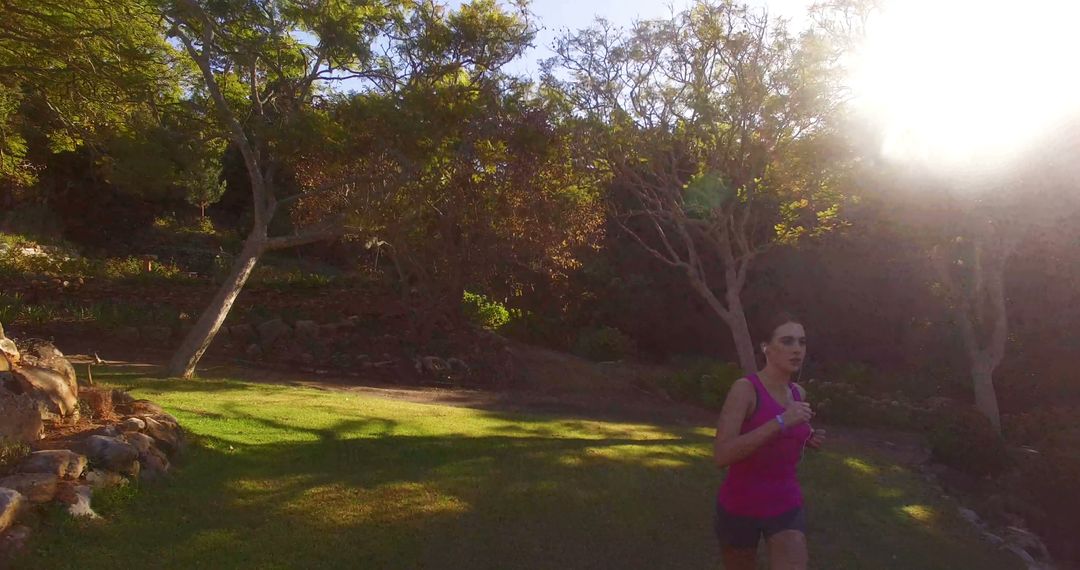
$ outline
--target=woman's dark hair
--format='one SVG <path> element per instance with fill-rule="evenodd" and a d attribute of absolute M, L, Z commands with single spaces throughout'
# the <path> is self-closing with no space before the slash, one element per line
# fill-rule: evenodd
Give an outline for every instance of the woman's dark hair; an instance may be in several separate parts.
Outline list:
<path fill-rule="evenodd" d="M 803 324 L 800 318 L 789 312 L 785 311 L 780 311 L 769 316 L 769 318 L 759 322 L 759 328 L 757 326 L 758 342 L 768 343 L 772 341 L 776 330 L 783 325 L 789 323 Z"/>

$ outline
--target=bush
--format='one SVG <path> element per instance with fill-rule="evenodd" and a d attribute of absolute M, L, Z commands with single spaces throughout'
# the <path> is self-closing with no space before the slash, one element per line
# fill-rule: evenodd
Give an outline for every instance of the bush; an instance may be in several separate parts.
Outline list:
<path fill-rule="evenodd" d="M 30 453 L 30 448 L 27 444 L 18 442 L 13 442 L 0 437 L 0 474 L 6 474 L 12 471 L 17 464 Z"/>
<path fill-rule="evenodd" d="M 629 356 L 636 351 L 633 340 L 621 331 L 612 327 L 605 326 L 597 328 L 590 328 L 580 331 L 573 351 L 580 356 L 596 361 L 603 361 L 620 360 Z"/>
<path fill-rule="evenodd" d="M 699 358 L 683 362 L 679 371 L 661 380 L 661 386 L 673 399 L 699 404 L 711 409 L 720 409 L 727 394 L 734 382 L 743 376 L 742 370 L 735 364 L 704 358 Z"/>
<path fill-rule="evenodd" d="M 507 324 L 510 320 L 510 313 L 505 306 L 482 295 L 465 291 L 462 300 L 462 309 L 467 318 L 476 325 L 492 330 L 496 330 Z"/>
<path fill-rule="evenodd" d="M 937 461 L 973 475 L 980 476 L 994 475 L 1002 472 L 1008 467 L 1010 462 L 1004 440 L 994 430 L 989 420 L 975 409 L 963 407 L 943 410 L 936 414 L 929 436 L 929 440 L 933 456 Z"/>

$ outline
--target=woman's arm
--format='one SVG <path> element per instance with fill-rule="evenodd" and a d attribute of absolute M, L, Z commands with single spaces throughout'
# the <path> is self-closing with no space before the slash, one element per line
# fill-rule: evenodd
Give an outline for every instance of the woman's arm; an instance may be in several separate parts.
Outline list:
<path fill-rule="evenodd" d="M 736 381 L 729 392 L 721 411 L 714 448 L 714 460 L 718 467 L 722 468 L 739 461 L 748 456 L 761 446 L 781 432 L 780 422 L 770 421 L 745 434 L 739 434 L 743 422 L 752 413 L 756 396 L 753 386 L 748 379 L 743 378 Z M 808 421 L 811 415 L 810 405 L 804 402 L 795 402 L 782 413 L 785 427 L 790 428 Z"/>
<path fill-rule="evenodd" d="M 739 461 L 746 457 L 781 431 L 779 423 L 775 421 L 769 422 L 745 434 L 739 434 L 743 422 L 752 413 L 756 396 L 753 386 L 749 380 L 743 378 L 736 381 L 730 389 L 720 414 L 714 448 L 714 459 L 718 467 L 722 468 Z"/>

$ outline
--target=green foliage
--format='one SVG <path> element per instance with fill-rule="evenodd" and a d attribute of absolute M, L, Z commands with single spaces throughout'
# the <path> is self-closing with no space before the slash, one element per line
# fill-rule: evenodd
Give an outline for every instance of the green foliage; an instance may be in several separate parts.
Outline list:
<path fill-rule="evenodd" d="M 677 400 L 698 404 L 714 410 L 720 409 L 731 387 L 735 381 L 745 375 L 736 364 L 701 357 L 681 360 L 677 363 L 678 371 L 661 379 L 658 384 L 668 395 Z"/>
<path fill-rule="evenodd" d="M 934 458 L 940 462 L 965 472 L 980 476 L 999 474 L 1011 465 L 1004 441 L 995 431 L 989 420 L 976 410 L 964 407 L 945 409 L 937 413 L 930 429 L 929 441 Z"/>
<path fill-rule="evenodd" d="M 631 356 L 636 353 L 636 347 L 634 341 L 627 335 L 616 328 L 608 326 L 582 329 L 578 334 L 577 340 L 574 346 L 574 352 L 580 356 L 597 361 L 605 361 L 620 360 Z"/>
<path fill-rule="evenodd" d="M 0 438 L 0 475 L 10 473 L 17 465 L 20 461 L 30 454 L 31 450 L 28 444 L 10 441 L 4 438 Z"/>
<path fill-rule="evenodd" d="M 463 295 L 462 308 L 467 318 L 475 324 L 491 330 L 498 330 L 508 323 L 511 318 L 510 313 L 504 305 L 483 295 L 465 291 Z"/>

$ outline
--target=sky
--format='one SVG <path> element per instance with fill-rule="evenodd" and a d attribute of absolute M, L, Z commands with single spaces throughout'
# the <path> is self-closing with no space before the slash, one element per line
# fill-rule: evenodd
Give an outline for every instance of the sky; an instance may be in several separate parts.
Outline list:
<path fill-rule="evenodd" d="M 677 12 L 689 5 L 692 0 L 532 0 L 530 9 L 537 18 L 540 29 L 534 42 L 535 47 L 521 59 L 508 66 L 508 71 L 535 76 L 539 73 L 539 60 L 552 56 L 550 48 L 556 38 L 567 29 L 575 30 L 587 27 L 599 16 L 619 26 L 629 26 L 634 20 L 662 17 L 670 14 L 673 7 Z M 757 4 L 767 8 L 769 13 L 789 18 L 794 25 L 800 25 L 811 0 L 748 0 L 752 4 Z M 449 0 L 450 7 L 460 5 L 463 0 Z"/>

